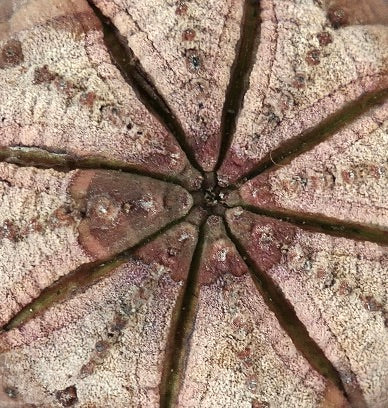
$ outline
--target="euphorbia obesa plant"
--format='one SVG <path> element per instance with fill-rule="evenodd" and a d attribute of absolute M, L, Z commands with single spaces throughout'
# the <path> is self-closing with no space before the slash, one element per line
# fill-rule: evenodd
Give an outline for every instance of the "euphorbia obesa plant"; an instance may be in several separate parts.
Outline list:
<path fill-rule="evenodd" d="M 129 408 L 133 407 L 232 408 L 388 407 L 388 353 L 387 316 L 388 241 L 387 28 L 388 7 L 385 0 L 0 0 L 0 408 L 35 407 Z"/>

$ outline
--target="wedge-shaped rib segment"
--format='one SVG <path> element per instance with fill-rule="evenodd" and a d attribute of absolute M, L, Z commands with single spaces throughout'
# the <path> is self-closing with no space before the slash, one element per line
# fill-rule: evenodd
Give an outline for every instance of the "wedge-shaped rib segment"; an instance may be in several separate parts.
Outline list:
<path fill-rule="evenodd" d="M 343 126 L 344 122 L 335 117 L 335 113 L 364 94 L 387 86 L 386 63 L 388 54 L 387 39 L 387 28 L 381 25 L 350 25 L 334 28 L 329 13 L 314 0 L 262 0 L 262 15 L 261 39 L 257 55 L 257 59 L 252 71 L 249 88 L 245 96 L 242 110 L 238 119 L 235 136 L 228 154 L 219 172 L 220 181 L 225 184 L 232 183 L 253 171 L 264 163 L 271 162 L 271 152 L 283 144 L 288 143 L 300 134 L 312 130 L 307 135 L 309 139 L 319 138 L 322 133 L 329 135 L 331 126 Z M 321 121 L 333 115 L 323 129 L 312 131 Z M 351 104 L 347 119 L 352 120 Z"/>
<path fill-rule="evenodd" d="M 50 170 L 45 171 L 28 168 L 19 168 L 10 164 L 0 163 L 0 291 L 0 325 L 6 323 L 10 318 L 39 294 L 41 290 L 63 275 L 76 268 L 81 264 L 92 261 L 92 257 L 88 255 L 78 241 L 79 237 L 78 228 L 82 217 L 68 191 L 74 173 L 60 173 Z"/>
<path fill-rule="evenodd" d="M 230 76 L 230 72 L 235 56 L 235 50 L 240 34 L 240 24 L 243 12 L 244 1 L 220 0 L 181 2 L 158 0 L 147 0 L 139 2 L 126 0 L 121 0 L 113 2 L 105 0 L 92 0 L 96 5 L 110 18 L 138 59 L 141 65 L 163 97 L 174 115 L 181 124 L 197 160 L 205 171 L 211 171 L 216 163 L 221 140 L 220 129 L 223 104 Z"/>
<path fill-rule="evenodd" d="M 324 0 L 323 2 L 329 14 L 331 20 L 335 27 L 345 26 L 349 24 L 359 24 L 363 25 L 368 24 L 388 24 L 388 3 L 384 0 L 358 0 L 356 4 L 353 0 Z"/>
<path fill-rule="evenodd" d="M 76 172 L 70 187 L 70 192 L 85 215 L 79 227 L 80 235 L 79 241 L 87 251 L 98 259 L 103 259 L 129 248 L 148 236 L 154 233 L 169 223 L 185 215 L 192 206 L 192 198 L 188 192 L 180 186 L 146 177 L 137 175 L 112 171 L 90 170 Z"/>
<path fill-rule="evenodd" d="M 95 157 L 110 161 L 114 164 L 178 178 L 189 187 L 198 186 L 197 173 L 190 167 L 184 154 L 172 136 L 147 110 L 139 101 L 133 89 L 129 87 L 112 62 L 103 42 L 100 24 L 85 0 L 66 0 L 13 2 L 6 0 L 6 3 L 12 3 L 4 21 L 0 23 L 0 146 L 14 146 L 39 147 L 53 152 L 66 153 L 79 158 Z"/>
<path fill-rule="evenodd" d="M 185 375 L 177 407 L 234 407 L 238 408 L 265 407 L 271 406 L 289 408 L 298 406 L 309 407 L 346 407 L 346 402 L 340 392 L 314 370 L 296 349 L 291 340 L 280 326 L 275 316 L 265 304 L 236 249 L 227 236 L 220 218 L 213 216 L 207 220 L 207 233 L 202 254 L 199 279 L 201 286 L 198 302 L 198 310 L 186 366 Z"/>
<path fill-rule="evenodd" d="M 85 263 L 106 259 L 130 247 L 186 213 L 191 205 L 191 196 L 181 187 L 145 177 L 116 172 L 100 171 L 77 171 L 66 173 L 28 168 L 19 168 L 10 164 L 0 163 L 0 189 L 2 197 L 0 206 L 0 292 L 2 299 L 0 310 L 0 325 L 4 323 L 39 294 L 46 286 Z"/>
<path fill-rule="evenodd" d="M 288 223 L 260 216 L 236 208 L 228 212 L 227 216 L 230 227 L 259 269 L 272 278 L 293 306 L 298 317 L 305 325 L 310 335 L 318 344 L 339 373 L 350 400 L 355 407 L 364 407 L 366 402 L 367 406 L 381 408 L 387 406 L 387 392 L 388 364 L 387 311 L 386 307 L 387 295 L 385 285 L 388 279 L 387 252 L 385 248 L 372 243 L 329 236 L 321 233 L 311 232 L 296 227 Z"/>
<path fill-rule="evenodd" d="M 240 192 L 242 199 L 248 204 L 267 209 L 281 209 L 294 212 L 334 217 L 345 221 L 388 229 L 388 161 L 388 102 L 386 104 L 359 119 L 352 125 L 338 133 L 312 150 L 297 157 L 289 163 L 273 167 L 242 186 Z"/>
<path fill-rule="evenodd" d="M 197 231 L 190 223 L 184 223 L 175 227 L 137 251 L 135 259 L 130 260 L 100 282 L 60 304 L 56 305 L 25 325 L 2 334 L 0 341 L 0 368 L 2 384 L 0 391 L 0 406 L 10 406 L 14 403 L 24 407 L 28 403 L 40 406 L 60 407 L 65 406 L 114 406 L 120 408 L 140 406 L 159 407 L 159 386 L 163 369 L 162 365 L 168 338 L 169 328 L 173 318 L 173 311 L 182 288 L 182 282 L 186 277 L 189 263 L 196 243 Z M 174 254 L 169 248 L 174 242 Z"/>

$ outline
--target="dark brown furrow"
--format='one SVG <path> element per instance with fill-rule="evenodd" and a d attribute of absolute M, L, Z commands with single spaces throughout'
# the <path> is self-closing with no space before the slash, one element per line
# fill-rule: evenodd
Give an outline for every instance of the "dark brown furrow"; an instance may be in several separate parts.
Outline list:
<path fill-rule="evenodd" d="M 216 170 L 220 167 L 230 146 L 235 129 L 238 116 L 242 107 L 244 97 L 249 85 L 249 79 L 253 66 L 259 43 L 260 31 L 260 0 L 245 0 L 243 17 L 241 23 L 241 36 L 236 48 L 236 56 L 233 64 L 231 70 L 230 82 L 226 91 L 224 104 L 221 121 L 221 139 L 219 156 L 217 161 Z"/>
<path fill-rule="evenodd" d="M 52 151 L 46 149 L 21 146 L 15 146 L 13 147 L 0 147 L 0 162 L 4 162 L 16 165 L 22 167 L 33 167 L 41 169 L 53 169 L 60 172 L 67 172 L 78 169 L 107 170 L 114 170 L 150 177 L 175 184 L 179 185 L 185 188 L 190 188 L 185 182 L 177 177 L 160 174 L 136 167 L 117 160 L 110 160 L 100 157 L 91 156 L 84 158 L 72 156 L 64 152 Z"/>
<path fill-rule="evenodd" d="M 177 400 L 185 369 L 189 348 L 189 343 L 194 326 L 197 309 L 199 292 L 198 278 L 198 274 L 201 261 L 201 256 L 204 240 L 203 219 L 199 228 L 198 241 L 193 256 L 187 280 L 175 308 L 170 329 L 169 339 L 163 369 L 162 379 L 160 387 L 160 408 L 172 408 L 177 406 Z"/>
<path fill-rule="evenodd" d="M 248 205 L 241 202 L 235 202 L 233 206 L 239 206 L 246 210 L 259 215 L 270 217 L 292 223 L 303 229 L 310 230 L 344 238 L 363 241 L 368 241 L 383 245 L 388 245 L 388 230 L 383 230 L 376 227 L 343 221 L 338 219 L 326 217 L 320 214 L 304 214 L 296 212 L 284 210 L 271 210 Z"/>
<path fill-rule="evenodd" d="M 192 166 L 199 171 L 201 171 L 194 154 L 187 141 L 184 130 L 161 94 L 134 54 L 132 50 L 128 45 L 126 40 L 112 23 L 91 0 L 87 0 L 90 6 L 99 20 L 102 26 L 104 37 L 104 42 L 110 54 L 113 63 L 120 71 L 125 80 L 135 91 L 140 100 L 161 122 L 171 132 L 186 155 Z"/>
<path fill-rule="evenodd" d="M 51 307 L 60 302 L 79 293 L 83 292 L 103 278 L 109 275 L 116 268 L 125 263 L 137 249 L 161 235 L 172 227 L 183 221 L 187 216 L 174 221 L 142 240 L 137 244 L 116 255 L 110 259 L 90 263 L 82 265 L 73 271 L 59 279 L 41 292 L 39 296 L 21 310 L 6 324 L 0 330 L 7 331 L 19 327 Z"/>
<path fill-rule="evenodd" d="M 293 307 L 285 297 L 283 293 L 280 289 L 266 273 L 258 268 L 253 260 L 234 235 L 226 222 L 225 223 L 226 229 L 230 238 L 236 247 L 240 255 L 247 265 L 255 284 L 267 305 L 275 315 L 279 323 L 291 339 L 296 347 L 316 371 L 333 383 L 346 395 L 345 388 L 338 372 L 319 346 L 310 336 L 307 329 L 297 316 Z"/>
<path fill-rule="evenodd" d="M 252 171 L 242 176 L 236 184 L 252 179 L 265 171 L 271 170 L 275 166 L 277 166 L 291 162 L 294 158 L 312 149 L 319 144 L 327 140 L 340 130 L 356 121 L 362 115 L 368 111 L 384 103 L 388 96 L 388 88 L 382 88 L 370 93 L 366 93 L 357 99 L 349 103 L 339 110 L 322 121 L 316 126 L 307 130 L 296 137 L 286 142 L 265 156 Z"/>

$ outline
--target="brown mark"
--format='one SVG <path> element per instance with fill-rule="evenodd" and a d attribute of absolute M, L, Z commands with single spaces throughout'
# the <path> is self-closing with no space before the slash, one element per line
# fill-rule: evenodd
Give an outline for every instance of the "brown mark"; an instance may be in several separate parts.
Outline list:
<path fill-rule="evenodd" d="M 188 7 L 186 3 L 182 1 L 178 1 L 176 9 L 176 15 L 181 16 L 186 15 L 188 10 Z"/>
<path fill-rule="evenodd" d="M 328 11 L 328 18 L 333 28 L 337 29 L 348 24 L 348 16 L 346 12 L 343 8 L 339 7 L 330 7 Z"/>
<path fill-rule="evenodd" d="M 326 46 L 333 42 L 333 40 L 332 36 L 329 32 L 325 31 L 321 31 L 317 36 L 319 43 L 322 46 Z"/>
<path fill-rule="evenodd" d="M 320 51 L 317 49 L 313 49 L 308 52 L 306 57 L 306 61 L 309 65 L 314 66 L 318 65 L 320 62 Z"/>
<path fill-rule="evenodd" d="M 36 84 L 49 83 L 52 81 L 56 78 L 56 74 L 51 72 L 46 64 L 42 67 L 36 68 L 34 72 L 34 78 L 33 83 Z"/>
<path fill-rule="evenodd" d="M 196 32 L 192 29 L 187 29 L 183 31 L 182 35 L 182 39 L 185 41 L 193 41 L 196 35 Z"/>
<path fill-rule="evenodd" d="M 77 392 L 76 387 L 72 385 L 63 390 L 57 391 L 55 395 L 56 395 L 57 400 L 65 407 L 70 407 L 74 405 L 78 402 Z"/>
<path fill-rule="evenodd" d="M 4 46 L 1 51 L 0 58 L 0 69 L 8 68 L 10 67 L 14 67 L 20 64 L 24 61 L 24 56 L 22 50 L 21 41 L 14 39 L 10 39 Z"/>

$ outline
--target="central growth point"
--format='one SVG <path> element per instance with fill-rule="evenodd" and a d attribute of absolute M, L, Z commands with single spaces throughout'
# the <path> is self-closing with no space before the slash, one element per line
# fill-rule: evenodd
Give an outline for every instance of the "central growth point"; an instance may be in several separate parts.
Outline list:
<path fill-rule="evenodd" d="M 194 204 L 206 210 L 209 215 L 213 214 L 216 215 L 223 215 L 225 211 L 228 207 L 225 201 L 226 193 L 225 189 L 219 186 L 217 182 L 217 178 L 215 172 L 209 172 L 204 174 L 204 178 L 201 189 L 193 194 Z"/>

